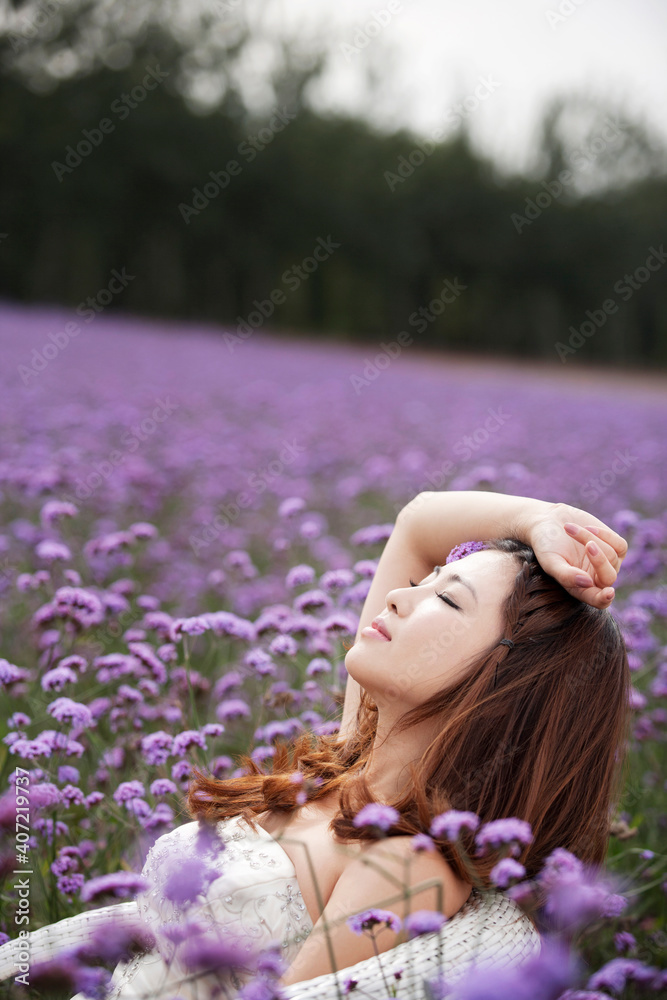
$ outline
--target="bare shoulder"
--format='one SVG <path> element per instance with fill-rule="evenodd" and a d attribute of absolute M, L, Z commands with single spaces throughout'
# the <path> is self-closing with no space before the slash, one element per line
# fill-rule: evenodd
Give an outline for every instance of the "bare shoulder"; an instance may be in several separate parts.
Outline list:
<path fill-rule="evenodd" d="M 354 886 L 374 897 L 383 891 L 386 896 L 403 894 L 406 886 L 410 889 L 411 904 L 409 909 L 428 909 L 439 910 L 448 917 L 452 916 L 463 906 L 470 894 L 472 883 L 459 878 L 439 851 L 414 851 L 412 844 L 412 835 L 399 835 L 372 842 L 362 848 L 346 866 L 339 879 L 341 889 Z M 400 913 L 398 908 L 394 906 L 395 912 Z"/>

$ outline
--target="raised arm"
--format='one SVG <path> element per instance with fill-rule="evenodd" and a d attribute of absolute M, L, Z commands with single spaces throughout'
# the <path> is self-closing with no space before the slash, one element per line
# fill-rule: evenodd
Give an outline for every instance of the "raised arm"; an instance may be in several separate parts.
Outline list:
<path fill-rule="evenodd" d="M 426 492 L 419 494 L 401 510 L 381 556 L 361 613 L 355 641 L 359 641 L 361 630 L 386 609 L 386 595 L 394 588 L 407 586 L 410 576 L 419 581 L 442 562 L 454 546 L 465 541 L 514 536 L 532 546 L 541 565 L 573 595 L 595 607 L 608 607 L 614 596 L 613 584 L 627 549 L 625 540 L 593 515 L 569 505 L 485 491 Z M 355 722 L 360 692 L 358 683 L 348 675 L 340 732 L 343 736 Z M 574 526 L 569 532 L 566 523 Z"/>

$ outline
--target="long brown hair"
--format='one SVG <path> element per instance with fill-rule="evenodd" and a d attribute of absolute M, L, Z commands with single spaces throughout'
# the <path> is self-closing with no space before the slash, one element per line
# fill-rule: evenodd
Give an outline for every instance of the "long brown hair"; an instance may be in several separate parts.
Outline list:
<path fill-rule="evenodd" d="M 518 857 L 530 879 L 538 873 L 547 855 L 558 846 L 568 849 L 586 863 L 600 867 L 606 858 L 612 810 L 623 784 L 630 719 L 630 674 L 624 641 L 613 615 L 575 599 L 540 567 L 531 548 L 513 537 L 488 541 L 485 547 L 505 552 L 517 560 L 519 568 L 504 606 L 505 636 L 515 645 L 494 644 L 456 681 L 404 715 L 395 723 L 399 732 L 421 722 L 437 725 L 437 735 L 417 764 L 410 764 L 412 782 L 403 795 L 388 803 L 400 812 L 400 819 L 389 835 L 427 833 L 433 816 L 450 809 L 475 812 L 483 822 L 512 816 L 529 822 L 534 838 Z M 374 837 L 373 831 L 353 826 L 353 817 L 371 798 L 363 773 L 376 733 L 378 708 L 363 688 L 354 731 L 348 736 L 303 734 L 290 745 L 277 745 L 271 774 L 264 773 L 247 754 L 240 758 L 247 774 L 223 781 L 195 771 L 186 802 L 191 815 L 210 822 L 241 813 L 252 825 L 254 815 L 265 810 L 291 811 L 298 807 L 297 793 L 307 786 L 311 802 L 339 789 L 339 809 L 329 826 L 339 841 L 362 841 Z M 477 857 L 473 834 L 463 831 L 462 843 L 472 862 L 478 885 L 490 886 L 489 872 L 501 855 L 497 850 Z M 459 878 L 472 880 L 454 844 L 439 837 L 436 845 Z M 293 780 L 299 770 L 303 784 Z"/>

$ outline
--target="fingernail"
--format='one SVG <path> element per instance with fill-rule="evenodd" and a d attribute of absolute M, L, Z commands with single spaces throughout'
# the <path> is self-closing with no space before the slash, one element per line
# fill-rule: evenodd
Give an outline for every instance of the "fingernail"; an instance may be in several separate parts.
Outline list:
<path fill-rule="evenodd" d="M 593 541 L 589 541 L 588 545 L 588 549 L 591 554 L 595 556 L 599 553 L 599 549 L 597 545 Z"/>
<path fill-rule="evenodd" d="M 593 586 L 593 581 L 588 577 L 582 574 L 580 574 L 575 577 L 575 583 L 579 586 L 583 588 L 589 587 Z"/>
<path fill-rule="evenodd" d="M 579 526 L 571 522 L 566 522 L 563 526 L 566 531 L 571 534 L 575 534 L 578 530 Z"/>
<path fill-rule="evenodd" d="M 586 530 L 587 530 L 596 535 L 600 534 L 599 528 L 596 526 L 588 525 L 590 526 L 585 526 Z"/>

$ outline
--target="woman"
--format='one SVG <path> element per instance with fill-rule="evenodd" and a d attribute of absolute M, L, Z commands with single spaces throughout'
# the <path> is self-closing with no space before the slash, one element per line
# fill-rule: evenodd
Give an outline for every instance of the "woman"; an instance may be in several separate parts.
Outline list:
<path fill-rule="evenodd" d="M 534 837 L 518 858 L 532 877 L 553 848 L 565 847 L 586 862 L 601 865 L 606 855 L 610 814 L 620 788 L 629 710 L 629 671 L 623 639 L 609 611 L 614 583 L 628 547 L 624 539 L 594 516 L 567 505 L 486 492 L 422 493 L 403 509 L 386 544 L 362 611 L 356 638 L 344 657 L 349 676 L 338 736 L 300 736 L 291 749 L 279 747 L 269 776 L 246 758 L 247 775 L 222 781 L 196 773 L 187 798 L 191 814 L 223 837 L 228 875 L 221 878 L 212 841 L 206 845 L 206 878 L 197 871 L 190 897 L 206 898 L 210 923 L 262 937 L 259 926 L 281 936 L 288 929 L 282 954 L 289 966 L 278 982 L 287 986 L 372 957 L 375 948 L 368 935 L 352 933 L 344 918 L 373 906 L 387 907 L 402 917 L 406 912 L 405 885 L 411 894 L 409 910 L 438 909 L 450 918 L 467 902 L 474 881 L 487 887 L 497 851 L 467 862 L 445 837 L 436 838 L 437 850 L 415 850 L 413 835 L 428 832 L 433 817 L 449 809 L 472 811 L 483 821 L 514 816 L 530 823 Z M 198 824 L 190 823 L 157 840 L 145 867 L 155 886 L 141 905 L 150 922 L 177 921 L 181 900 L 165 890 L 175 866 L 168 844 L 194 855 Z M 164 968 L 139 958 L 118 982 L 118 998 L 140 995 Z M 379 837 L 378 826 L 356 825 L 353 819 L 368 802 L 394 806 L 399 818 Z M 263 906 L 274 907 L 268 923 L 258 912 L 249 882 L 261 884 Z M 382 953 L 400 940 L 388 926 L 376 939 Z M 468 859 L 475 852 L 471 833 L 461 832 Z M 235 847 L 245 851 L 257 874 L 244 867 Z M 173 974 L 197 967 L 174 961 Z M 468 540 L 486 541 L 484 547 L 460 544 Z M 229 871 L 236 874 L 235 891 L 230 891 Z"/>

